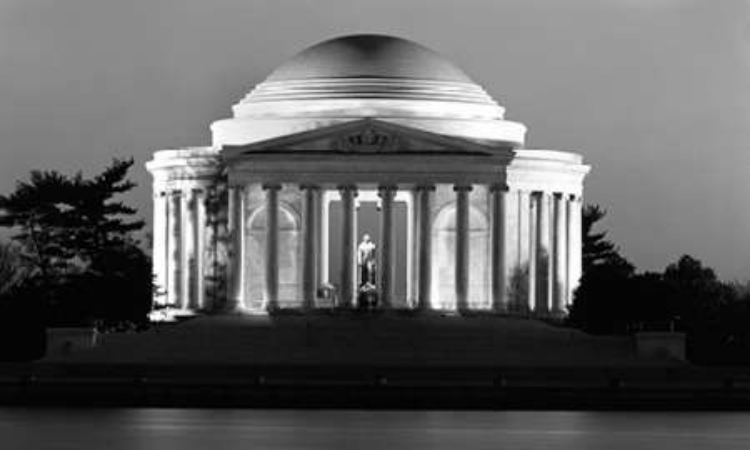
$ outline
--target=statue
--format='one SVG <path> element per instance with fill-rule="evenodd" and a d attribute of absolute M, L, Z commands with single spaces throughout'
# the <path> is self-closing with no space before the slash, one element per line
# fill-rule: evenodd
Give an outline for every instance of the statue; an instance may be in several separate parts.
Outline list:
<path fill-rule="evenodd" d="M 370 240 L 370 236 L 368 234 L 364 234 L 361 242 L 358 247 L 358 265 L 360 273 L 360 281 L 359 286 L 361 287 L 368 284 L 375 285 L 376 249 L 376 245 Z"/>
<path fill-rule="evenodd" d="M 357 305 L 360 309 L 364 309 L 368 310 L 377 307 L 378 299 L 377 289 L 375 284 L 376 250 L 376 246 L 370 239 L 369 234 L 364 234 L 361 242 L 358 247 L 358 255 L 357 259 L 360 275 L 360 279 L 357 297 Z"/>

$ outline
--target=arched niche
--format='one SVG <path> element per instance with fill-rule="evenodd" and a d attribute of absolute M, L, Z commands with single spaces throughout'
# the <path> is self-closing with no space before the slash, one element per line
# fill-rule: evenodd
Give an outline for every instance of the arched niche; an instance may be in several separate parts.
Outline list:
<path fill-rule="evenodd" d="M 456 203 L 452 202 L 444 206 L 438 213 L 433 223 L 432 238 L 432 296 L 431 301 L 433 309 L 448 310 L 456 310 L 455 281 L 456 223 Z M 489 222 L 486 214 L 474 205 L 469 206 L 469 277 L 468 296 L 470 309 L 485 309 L 489 307 L 489 291 L 490 287 L 489 270 Z"/>
<path fill-rule="evenodd" d="M 279 206 L 278 228 L 279 238 L 279 307 L 296 307 L 301 306 L 301 276 L 300 257 L 301 253 L 300 232 L 300 218 L 294 209 L 280 201 Z M 265 273 L 266 232 L 267 216 L 265 206 L 260 206 L 252 211 L 247 221 L 246 235 L 247 239 L 246 253 L 244 260 L 246 272 L 246 307 L 252 310 L 261 310 L 266 306 L 263 297 Z"/>

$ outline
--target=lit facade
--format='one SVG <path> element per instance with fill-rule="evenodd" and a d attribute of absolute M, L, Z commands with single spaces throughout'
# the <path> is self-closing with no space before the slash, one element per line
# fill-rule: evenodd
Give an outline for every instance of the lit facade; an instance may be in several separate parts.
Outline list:
<path fill-rule="evenodd" d="M 332 39 L 309 48 L 279 67 L 233 108 L 233 117 L 213 123 L 211 146 L 157 151 L 147 165 L 154 179 L 153 256 L 157 304 L 192 312 L 263 312 L 289 308 L 311 311 L 318 308 L 355 307 L 359 283 L 357 278 L 358 204 L 377 201 L 377 289 L 380 309 L 517 312 L 543 316 L 564 316 L 581 274 L 581 210 L 584 178 L 589 169 L 578 154 L 554 150 L 524 149 L 525 125 L 504 119 L 505 110 L 455 66 L 430 50 L 404 39 L 375 35 L 357 35 Z"/>

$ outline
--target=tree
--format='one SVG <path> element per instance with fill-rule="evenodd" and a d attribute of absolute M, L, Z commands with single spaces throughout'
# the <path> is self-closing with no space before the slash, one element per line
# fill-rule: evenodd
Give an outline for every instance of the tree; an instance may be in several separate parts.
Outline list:
<path fill-rule="evenodd" d="M 679 317 L 685 329 L 695 331 L 701 329 L 705 330 L 712 327 L 717 323 L 722 308 L 733 301 L 736 292 L 729 285 L 721 282 L 711 268 L 706 267 L 698 260 L 688 255 L 683 255 L 677 262 L 667 266 L 664 272 L 664 280 L 670 287 L 675 296 L 672 300 L 675 315 Z"/>
<path fill-rule="evenodd" d="M 141 230 L 145 223 L 141 220 L 129 220 L 128 218 L 136 214 L 136 210 L 120 201 L 113 200 L 115 196 L 126 192 L 135 187 L 135 183 L 126 179 L 128 171 L 133 164 L 133 160 L 115 160 L 102 173 L 90 180 L 83 180 L 79 174 L 72 180 L 77 196 L 71 199 L 72 203 L 69 218 L 69 226 L 74 233 L 75 246 L 79 257 L 97 265 L 101 256 L 107 256 L 103 250 L 121 247 L 130 241 L 132 233 Z"/>
<path fill-rule="evenodd" d="M 683 255 L 675 262 L 667 266 L 662 273 L 652 272 L 636 273 L 632 264 L 620 255 L 618 247 L 606 239 L 606 232 L 594 232 L 596 225 L 606 213 L 597 206 L 585 206 L 583 213 L 583 248 L 584 270 L 568 319 L 570 324 L 591 333 L 604 334 L 621 334 L 644 330 L 651 331 L 676 330 L 687 334 L 687 353 L 690 360 L 697 363 L 750 365 L 750 333 L 746 324 L 750 321 L 750 287 L 721 282 L 713 270 L 689 255 Z"/>
<path fill-rule="evenodd" d="M 0 361 L 26 361 L 40 358 L 44 354 L 46 345 L 45 314 L 38 300 L 38 293 L 29 281 L 32 275 L 30 268 L 23 256 L 20 248 L 17 244 L 10 242 L 0 242 L 0 307 L 3 311 L 0 315 Z"/>
<path fill-rule="evenodd" d="M 68 270 L 68 264 L 72 256 L 69 243 L 70 236 L 64 229 L 65 216 L 70 207 L 65 200 L 74 197 L 70 180 L 55 172 L 35 171 L 31 173 L 30 182 L 18 182 L 15 190 L 10 196 L 0 196 L 0 226 L 10 227 L 19 231 L 12 238 L 21 245 L 29 262 L 38 270 L 41 278 L 46 282 L 52 279 L 54 275 Z"/>
<path fill-rule="evenodd" d="M 607 213 L 597 205 L 585 205 L 582 214 L 583 272 L 579 285 L 574 295 L 574 300 L 569 316 L 570 323 L 589 332 L 602 334 L 628 332 L 629 328 L 628 310 L 632 287 L 630 281 L 634 274 L 634 266 L 621 255 L 616 245 L 606 239 L 606 232 L 594 232 L 595 226 Z"/>
<path fill-rule="evenodd" d="M 606 211 L 599 206 L 589 204 L 584 207 L 582 213 L 582 238 L 583 270 L 584 274 L 595 266 L 605 266 L 618 267 L 626 270 L 628 265 L 632 271 L 632 265 L 619 254 L 619 248 L 612 242 L 606 239 L 607 232 L 594 232 L 595 225 L 606 215 Z"/>
<path fill-rule="evenodd" d="M 21 250 L 17 244 L 6 242 L 0 242 L 0 301 L 6 299 L 19 290 L 26 280 L 32 274 L 22 255 Z"/>
<path fill-rule="evenodd" d="M 57 314 L 57 320 L 64 322 L 83 321 L 98 316 L 111 316 L 117 302 L 127 300 L 117 294 L 133 291 L 133 285 L 144 286 L 150 304 L 151 278 L 144 276 L 144 265 L 149 265 L 148 258 L 132 235 L 144 226 L 144 221 L 132 219 L 137 211 L 115 198 L 136 186 L 126 178 L 133 163 L 133 159 L 125 160 L 115 159 L 110 166 L 93 178 L 87 179 L 80 172 L 69 177 L 54 171 L 33 171 L 29 180 L 17 183 L 15 191 L 7 196 L 0 196 L 0 226 L 13 228 L 17 233 L 12 237 L 21 247 L 37 274 L 35 281 L 43 287 L 48 303 Z M 142 304 L 146 302 L 141 296 L 130 300 Z"/>

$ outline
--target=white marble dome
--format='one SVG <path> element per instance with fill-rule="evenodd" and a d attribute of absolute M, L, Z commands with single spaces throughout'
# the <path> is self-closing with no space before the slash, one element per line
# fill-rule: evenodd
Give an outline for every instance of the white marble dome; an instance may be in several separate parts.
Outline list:
<path fill-rule="evenodd" d="M 405 78 L 474 84 L 464 72 L 437 53 L 417 43 L 398 37 L 375 34 L 361 34 L 334 38 L 314 45 L 299 53 L 272 72 L 267 82 L 324 78 L 355 78 L 364 77 L 393 78 Z"/>
<path fill-rule="evenodd" d="M 434 51 L 406 39 L 377 34 L 359 34 L 330 39 L 307 48 L 280 66 L 233 107 L 233 117 L 212 124 L 213 145 L 243 145 L 297 132 L 364 118 L 375 118 L 436 133 L 481 141 L 505 143 L 514 148 L 522 147 L 526 128 L 522 124 L 504 120 L 504 109 L 482 87 L 475 83 L 460 69 Z"/>

